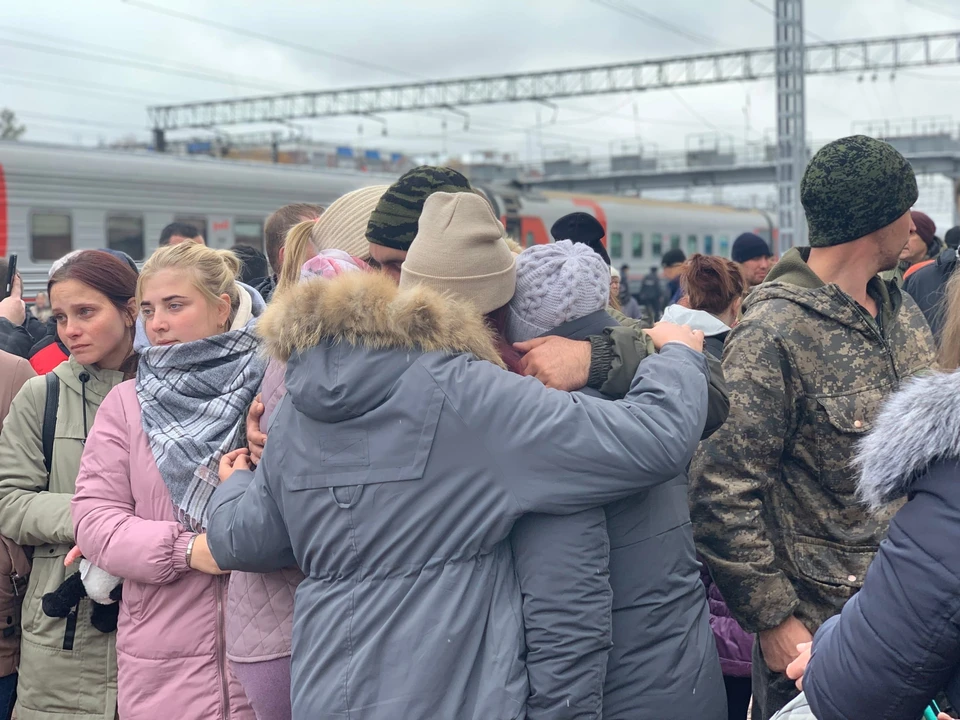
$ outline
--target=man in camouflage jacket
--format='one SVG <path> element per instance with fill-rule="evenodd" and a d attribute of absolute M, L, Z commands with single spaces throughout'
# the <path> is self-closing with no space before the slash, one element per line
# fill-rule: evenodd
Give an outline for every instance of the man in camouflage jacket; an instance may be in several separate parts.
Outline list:
<path fill-rule="evenodd" d="M 744 318 L 727 339 L 723 362 L 732 407 L 726 425 L 701 446 L 691 472 L 692 517 L 698 547 L 733 615 L 746 630 L 760 634 L 754 650 L 754 719 L 767 720 L 798 693 L 783 671 L 797 653 L 796 643 L 811 641 L 811 635 L 859 589 L 895 508 L 870 516 L 855 495 L 856 478 L 849 465 L 859 439 L 868 432 L 884 398 L 906 378 L 933 366 L 935 349 L 928 326 L 913 300 L 875 274 L 894 267 L 911 230 L 910 207 L 918 196 L 913 169 L 890 145 L 860 135 L 830 143 L 814 157 L 804 176 L 801 195 L 810 228 L 810 248 L 791 249 L 745 302 Z"/>

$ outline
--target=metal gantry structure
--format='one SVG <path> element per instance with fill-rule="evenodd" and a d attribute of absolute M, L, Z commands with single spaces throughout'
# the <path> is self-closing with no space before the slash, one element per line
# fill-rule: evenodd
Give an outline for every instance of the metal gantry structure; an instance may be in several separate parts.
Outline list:
<path fill-rule="evenodd" d="M 806 166 L 807 154 L 805 135 L 805 93 L 803 9 L 802 0 L 776 0 L 776 47 L 777 151 L 776 162 L 778 201 L 778 249 L 780 253 L 792 247 L 806 245 L 806 228 L 805 217 L 800 200 L 800 181 Z"/>
<path fill-rule="evenodd" d="M 776 77 L 777 48 L 762 48 L 548 71 L 343 89 L 290 93 L 148 107 L 150 121 L 156 132 L 253 123 L 281 123 L 302 119 L 344 116 L 363 116 L 457 108 L 501 103 L 536 102 L 593 95 L 635 92 L 771 78 Z M 806 74 L 871 73 L 914 67 L 960 63 L 960 30 L 916 35 L 809 44 L 803 49 L 803 64 Z"/>

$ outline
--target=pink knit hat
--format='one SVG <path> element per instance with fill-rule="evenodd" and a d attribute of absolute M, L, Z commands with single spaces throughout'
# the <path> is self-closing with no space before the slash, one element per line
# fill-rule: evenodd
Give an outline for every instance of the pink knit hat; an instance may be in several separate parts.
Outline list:
<path fill-rule="evenodd" d="M 319 254 L 305 262 L 302 267 L 300 277 L 301 281 L 316 277 L 331 279 L 341 274 L 349 272 L 368 272 L 372 269 L 360 258 L 352 256 L 345 251 L 334 249 L 322 250 Z"/>

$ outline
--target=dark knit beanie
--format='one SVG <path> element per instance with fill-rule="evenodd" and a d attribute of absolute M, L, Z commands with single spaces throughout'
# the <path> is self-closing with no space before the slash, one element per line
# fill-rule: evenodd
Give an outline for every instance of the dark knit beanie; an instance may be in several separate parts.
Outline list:
<path fill-rule="evenodd" d="M 925 243 L 929 252 L 939 247 L 939 242 L 936 236 L 936 226 L 934 221 L 925 213 L 918 211 L 911 211 L 912 219 L 916 228 L 917 233 Z"/>
<path fill-rule="evenodd" d="M 437 192 L 453 193 L 462 192 L 473 192 L 469 182 L 461 173 L 448 168 L 429 166 L 420 166 L 409 171 L 400 177 L 382 196 L 371 215 L 365 236 L 369 242 L 391 248 L 408 251 L 418 231 L 418 223 L 426 198 Z"/>
<path fill-rule="evenodd" d="M 605 235 L 605 230 L 598 220 L 593 216 L 584 212 L 575 212 L 564 216 L 557 220 L 551 228 L 551 234 L 555 241 L 569 240 L 573 242 L 587 245 L 602 258 L 607 265 L 611 265 L 610 257 L 602 241 Z"/>
<path fill-rule="evenodd" d="M 960 226 L 954 226 L 945 233 L 944 241 L 948 248 L 957 249 L 960 247 Z"/>
<path fill-rule="evenodd" d="M 904 156 L 887 143 L 862 135 L 855 135 L 831 142 L 816 153 L 807 167 L 801 183 L 801 198 L 809 228 L 809 242 L 811 247 L 829 247 L 853 241 L 889 225 L 907 212 L 918 198 L 918 188 L 914 172 Z"/>
<path fill-rule="evenodd" d="M 733 244 L 731 254 L 731 259 L 737 263 L 743 263 L 761 257 L 773 257 L 769 247 L 764 239 L 754 233 L 746 232 L 736 238 Z"/>
<path fill-rule="evenodd" d="M 684 263 L 686 259 L 685 255 L 681 249 L 672 249 L 663 254 L 661 261 L 661 265 L 665 268 L 675 265 Z"/>

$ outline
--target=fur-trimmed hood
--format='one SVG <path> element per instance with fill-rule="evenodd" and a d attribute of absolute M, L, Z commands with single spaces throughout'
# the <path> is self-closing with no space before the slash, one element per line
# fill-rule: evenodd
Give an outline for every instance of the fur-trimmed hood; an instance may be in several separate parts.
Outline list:
<path fill-rule="evenodd" d="M 863 501 L 874 509 L 908 494 L 914 481 L 931 464 L 941 460 L 960 459 L 960 371 L 949 373 L 936 373 L 911 379 L 887 400 L 875 423 L 872 431 L 860 444 L 855 462 L 861 473 L 858 492 Z"/>
<path fill-rule="evenodd" d="M 311 278 L 275 295 L 257 325 L 257 331 L 264 341 L 265 350 L 269 356 L 286 363 L 294 353 L 307 351 L 325 340 L 378 350 L 397 349 L 446 352 L 452 354 L 469 353 L 503 367 L 490 330 L 482 317 L 469 303 L 441 295 L 427 287 L 419 286 L 401 292 L 393 281 L 380 273 L 348 273 L 332 279 Z"/>

